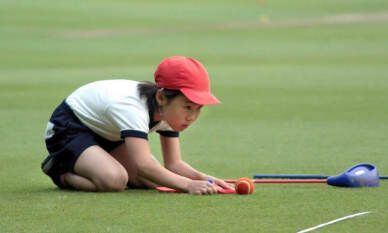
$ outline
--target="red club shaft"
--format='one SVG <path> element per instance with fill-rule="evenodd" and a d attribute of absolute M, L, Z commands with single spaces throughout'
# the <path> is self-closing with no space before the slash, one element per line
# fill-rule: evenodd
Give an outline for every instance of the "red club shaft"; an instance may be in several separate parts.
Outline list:
<path fill-rule="evenodd" d="M 285 184 L 294 183 L 326 183 L 326 179 L 253 179 L 252 181 L 255 183 L 270 183 L 268 184 L 275 183 Z M 234 179 L 228 179 L 224 181 L 228 183 L 234 183 L 237 181 Z"/>

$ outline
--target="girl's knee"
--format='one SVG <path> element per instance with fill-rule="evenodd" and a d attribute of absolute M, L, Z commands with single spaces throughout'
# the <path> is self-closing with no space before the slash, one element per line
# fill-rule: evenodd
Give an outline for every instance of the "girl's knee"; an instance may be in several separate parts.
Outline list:
<path fill-rule="evenodd" d="M 95 183 L 98 189 L 98 191 L 109 192 L 117 192 L 122 191 L 127 187 L 128 179 L 128 175 L 126 171 L 124 170 L 111 170 L 109 171 L 105 171 L 100 178 L 95 181 Z"/>

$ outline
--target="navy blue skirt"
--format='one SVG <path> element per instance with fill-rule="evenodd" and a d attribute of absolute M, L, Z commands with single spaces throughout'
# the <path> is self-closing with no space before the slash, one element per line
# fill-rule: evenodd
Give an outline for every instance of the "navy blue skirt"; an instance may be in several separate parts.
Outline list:
<path fill-rule="evenodd" d="M 47 175 L 51 177 L 54 183 L 60 188 L 64 188 L 63 184 L 60 181 L 60 176 L 65 173 L 70 172 L 74 172 L 74 166 L 81 153 L 89 147 L 94 145 L 98 145 L 106 151 L 109 152 L 125 142 L 123 141 L 111 141 L 101 137 L 92 131 L 79 120 L 64 100 L 55 110 L 50 118 L 46 132 L 46 138 L 45 142 L 49 154 L 46 159 L 42 162 L 42 169 Z"/>

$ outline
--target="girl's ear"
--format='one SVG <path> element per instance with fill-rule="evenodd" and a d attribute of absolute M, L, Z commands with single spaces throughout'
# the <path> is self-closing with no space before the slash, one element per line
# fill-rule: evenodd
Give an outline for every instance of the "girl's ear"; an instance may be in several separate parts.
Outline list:
<path fill-rule="evenodd" d="M 159 89 L 158 91 L 157 89 L 156 96 L 156 100 L 159 106 L 164 106 L 167 102 L 167 100 L 165 96 L 162 92 L 163 91 Z"/>

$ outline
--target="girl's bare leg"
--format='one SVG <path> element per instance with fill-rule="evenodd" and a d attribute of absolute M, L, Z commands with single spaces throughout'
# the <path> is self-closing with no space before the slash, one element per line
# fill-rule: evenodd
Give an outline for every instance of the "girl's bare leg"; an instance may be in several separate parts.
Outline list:
<path fill-rule="evenodd" d="M 128 181 L 131 186 L 142 188 L 154 188 L 158 186 L 158 185 L 149 180 L 145 178 L 139 177 L 137 173 L 137 169 L 130 157 L 126 152 L 125 143 L 124 143 L 109 153 L 126 169 L 128 176 Z M 155 160 L 155 162 L 157 162 L 158 163 L 159 162 Z"/>
<path fill-rule="evenodd" d="M 84 151 L 77 160 L 74 167 L 75 174 L 73 173 L 66 173 L 63 177 L 65 184 L 77 189 L 85 191 L 121 191 L 126 188 L 128 180 L 128 175 L 126 169 L 113 157 L 99 146 L 91 146 Z"/>
<path fill-rule="evenodd" d="M 90 191 L 92 192 L 97 191 L 97 186 L 90 180 L 86 178 L 75 174 L 70 172 L 69 172 L 62 175 L 61 179 L 65 186 L 69 186 L 78 190 L 86 191 Z"/>

